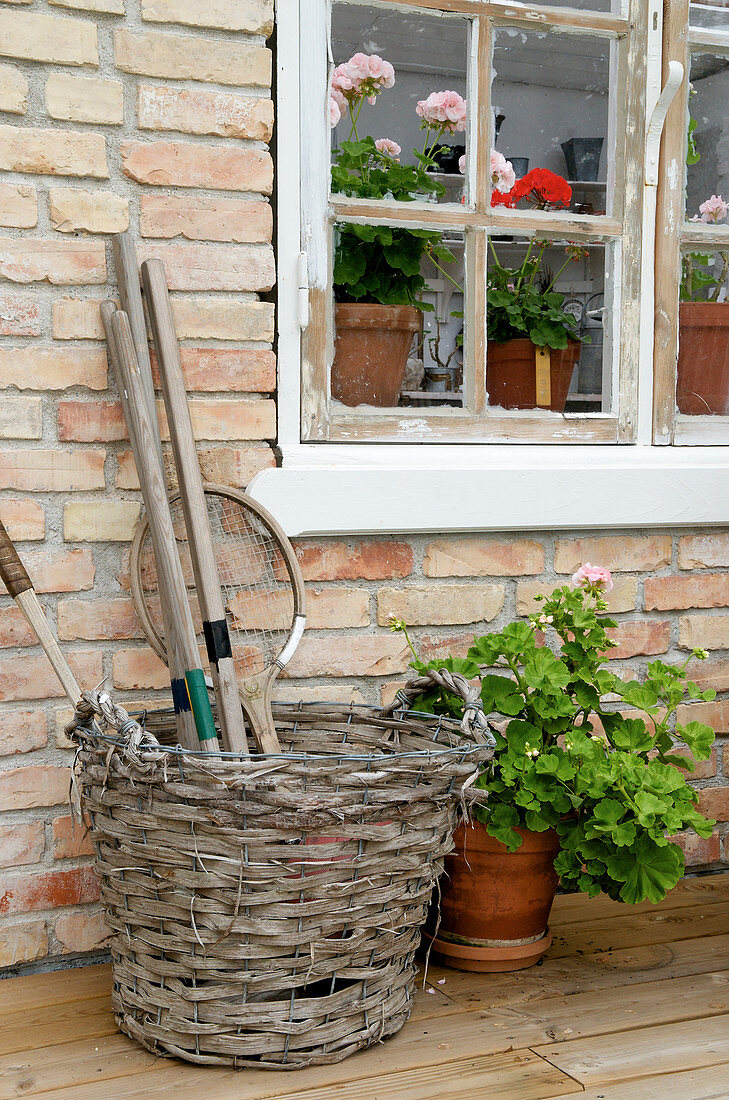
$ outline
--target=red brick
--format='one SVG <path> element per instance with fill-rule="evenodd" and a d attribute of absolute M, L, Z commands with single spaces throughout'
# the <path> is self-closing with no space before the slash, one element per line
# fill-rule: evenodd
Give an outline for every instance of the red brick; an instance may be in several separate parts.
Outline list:
<path fill-rule="evenodd" d="M 555 549 L 555 572 L 560 573 L 573 573 L 586 561 L 607 568 L 612 571 L 643 571 L 657 569 L 670 564 L 671 558 L 671 537 L 667 535 L 640 536 L 619 534 L 576 539 L 558 540 Z"/>
<path fill-rule="evenodd" d="M 276 356 L 272 351 L 261 349 L 228 349 L 197 347 L 181 347 L 182 367 L 188 392 L 217 392 L 224 393 L 247 392 L 273 392 L 276 387 Z M 156 387 L 160 385 L 156 357 L 152 353 L 152 362 Z"/>
<path fill-rule="evenodd" d="M 21 701 L 33 699 L 56 698 L 63 696 L 64 692 L 45 654 L 24 655 L 20 656 L 0 656 L 0 701 Z M 102 657 L 99 650 L 77 651 L 66 654 L 68 662 L 75 674 L 80 687 L 93 687 L 102 680 Z"/>
<path fill-rule="evenodd" d="M 413 550 L 407 542 L 383 541 L 360 542 L 351 548 L 342 542 L 331 542 L 322 544 L 298 543 L 296 551 L 305 581 L 344 580 L 357 579 L 370 580 L 399 578 L 409 576 L 413 569 Z"/>
<path fill-rule="evenodd" d="M 104 468 L 105 450 L 91 450 L 65 451 L 58 449 L 39 449 L 6 451 L 0 453 L 0 488 L 44 492 L 74 492 L 105 488 Z"/>
<path fill-rule="evenodd" d="M 415 645 L 421 659 L 426 662 L 437 659 L 443 659 L 449 656 L 464 658 L 473 643 L 474 638 L 473 631 L 459 634 L 453 634 L 441 637 L 430 635 L 420 635 Z"/>
<path fill-rule="evenodd" d="M 5 648 L 34 645 L 38 644 L 36 634 L 28 624 L 24 615 L 19 607 L 4 607 L 0 612 L 0 648 Z"/>
<path fill-rule="evenodd" d="M 545 562 L 545 552 L 541 543 L 527 539 L 507 541 L 474 537 L 469 539 L 457 539 L 439 540 L 428 545 L 423 564 L 423 572 L 430 577 L 463 576 L 518 576 L 542 573 Z"/>
<path fill-rule="evenodd" d="M 664 653 L 668 650 L 670 643 L 670 634 L 671 624 L 667 621 L 641 621 L 621 623 L 618 627 L 608 630 L 610 637 L 618 643 L 617 648 L 607 650 L 608 659 L 622 659 L 642 655 L 654 655 Z"/>
<path fill-rule="evenodd" d="M 269 243 L 272 236 L 272 208 L 269 202 L 199 195 L 181 195 L 147 194 L 140 197 L 140 229 L 142 236 L 153 238 L 171 238 L 180 236 L 192 240 L 227 241 L 242 243 Z"/>
<path fill-rule="evenodd" d="M 45 921 L 41 920 L 17 924 L 7 925 L 0 930 L 0 968 L 10 967 L 20 964 L 34 961 L 48 954 L 48 938 Z"/>
<path fill-rule="evenodd" d="M 704 661 L 691 659 L 688 664 L 686 670 L 690 678 L 703 690 L 711 688 L 717 691 L 724 691 L 729 690 L 729 658 L 710 658 Z"/>
<path fill-rule="evenodd" d="M 99 894 L 98 880 L 90 866 L 65 870 L 57 870 L 21 875 L 8 876 L 4 879 L 0 896 L 0 915 L 49 909 L 65 906 L 87 904 L 98 900 Z"/>
<path fill-rule="evenodd" d="M 38 710 L 28 711 L 20 711 L 14 710 L 3 714 L 0 723 L 0 756 L 6 756 L 30 752 L 43 747 L 47 744 L 47 738 L 46 719 L 44 714 Z"/>
<path fill-rule="evenodd" d="M 50 390 L 62 390 L 75 386 L 82 386 L 96 390 L 105 390 L 107 385 L 107 361 L 104 349 L 72 347 L 37 347 L 32 344 L 25 347 L 0 349 L 0 388 L 15 386 L 21 389 Z"/>
<path fill-rule="evenodd" d="M 40 335 L 40 326 L 38 300 L 36 296 L 0 293 L 0 336 L 35 336 Z"/>
<path fill-rule="evenodd" d="M 98 950 L 108 945 L 111 934 L 104 922 L 103 911 L 83 909 L 83 910 L 64 912 L 55 920 L 54 931 L 63 953 L 83 953 Z"/>
<path fill-rule="evenodd" d="M 79 285 L 104 283 L 106 279 L 105 249 L 103 241 L 78 239 L 52 240 L 25 237 L 21 238 L 0 237 L 0 275 L 12 282 L 23 283 L 46 281 L 55 285 L 59 284 Z"/>
<path fill-rule="evenodd" d="M 694 772 L 687 772 L 681 768 L 682 773 L 689 780 L 695 780 L 713 778 L 717 775 L 717 751 L 714 747 L 708 760 L 701 761 L 697 761 Z M 676 745 L 676 752 L 689 756 L 691 755 L 686 746 L 677 742 Z"/>
<path fill-rule="evenodd" d="M 146 143 L 126 141 L 121 146 L 122 168 L 125 175 L 139 183 L 168 187 L 172 186 L 258 192 L 270 195 L 273 185 L 273 168 L 269 152 L 253 148 L 240 149 L 234 146 L 208 145 L 162 141 Z"/>
<path fill-rule="evenodd" d="M 168 669 L 150 648 L 136 648 L 134 649 L 122 649 L 115 651 L 113 659 L 113 683 L 116 688 L 126 690 L 155 690 L 169 688 L 170 680 Z"/>
<path fill-rule="evenodd" d="M 699 791 L 699 811 L 707 817 L 719 821 L 729 821 L 729 785 L 725 786 L 719 786 L 707 787 Z"/>
<path fill-rule="evenodd" d="M 269 99 L 215 91 L 152 86 L 141 84 L 138 89 L 138 129 L 169 131 L 254 140 L 265 142 L 270 141 L 273 124 L 273 102 Z"/>
<path fill-rule="evenodd" d="M 44 765 L 29 765 L 0 772 L 0 810 L 7 811 L 60 805 L 68 801 L 70 786 L 71 770 L 67 767 Z"/>
<path fill-rule="evenodd" d="M 45 848 L 45 832 L 43 822 L 39 821 L 24 823 L 0 827 L 0 867 L 20 866 L 37 863 L 42 859 Z"/>
<path fill-rule="evenodd" d="M 58 402 L 57 410 L 58 422 L 58 438 L 63 442 L 108 442 L 128 439 L 127 429 L 120 403 L 115 401 L 97 401 L 63 400 Z"/>
<path fill-rule="evenodd" d="M 677 709 L 677 721 L 682 724 L 686 724 L 691 721 L 699 721 L 712 727 L 717 734 L 729 733 L 729 700 L 717 700 L 709 702 L 697 702 L 681 705 Z"/>
<path fill-rule="evenodd" d="M 702 838 L 694 833 L 681 833 L 671 838 L 674 842 L 678 843 L 684 853 L 687 867 L 693 867 L 711 863 L 721 859 L 719 834 L 714 834 L 707 838 Z"/>
<path fill-rule="evenodd" d="M 92 601 L 72 600 L 61 600 L 58 606 L 58 635 L 61 640 L 113 640 L 137 638 L 143 636 L 131 599 L 122 598 L 108 599 L 98 597 Z"/>
<path fill-rule="evenodd" d="M 87 549 L 67 549 L 46 548 L 23 551 L 23 561 L 37 593 L 91 590 L 95 577 L 95 570 L 92 553 Z M 7 591 L 0 580 L 0 592 Z"/>
<path fill-rule="evenodd" d="M 689 535 L 681 537 L 678 542 L 678 563 L 680 568 L 685 570 L 701 568 L 720 568 L 729 566 L 729 533 L 722 531 L 716 531 L 705 534 Z"/>
<path fill-rule="evenodd" d="M 25 541 L 42 541 L 45 536 L 45 514 L 42 506 L 38 501 L 28 499 L 18 500 L 4 499 L 0 506 L 0 515 L 11 539 L 15 543 Z"/>
<path fill-rule="evenodd" d="M 84 856 L 93 855 L 93 846 L 88 832 L 89 820 L 80 821 L 69 813 L 55 818 L 52 822 L 53 844 L 53 853 L 54 859 L 76 858 Z"/>
<path fill-rule="evenodd" d="M 137 252 L 140 262 L 154 257 L 164 261 L 169 288 L 173 290 L 194 291 L 268 291 L 273 287 L 275 280 L 275 267 L 272 247 L 265 245 L 252 245 L 148 242 L 138 243 Z"/>
<path fill-rule="evenodd" d="M 189 405 L 195 436 L 198 441 L 229 440 L 259 440 L 276 438 L 276 405 L 270 400 L 221 399 L 205 397 L 191 399 Z M 169 440 L 169 431 L 163 404 L 158 401 L 158 413 L 161 436 L 165 441 Z"/>
<path fill-rule="evenodd" d="M 729 606 L 729 573 L 725 574 L 701 574 L 693 576 L 683 576 L 679 575 L 657 578 L 647 578 L 644 583 L 645 610 L 660 610 L 720 607 Z"/>

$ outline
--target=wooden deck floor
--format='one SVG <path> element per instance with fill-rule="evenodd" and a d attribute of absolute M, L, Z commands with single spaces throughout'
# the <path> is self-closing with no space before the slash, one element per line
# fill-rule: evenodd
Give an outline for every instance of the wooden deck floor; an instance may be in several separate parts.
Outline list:
<path fill-rule="evenodd" d="M 110 968 L 98 966 L 0 981 L 0 1098 L 38 1096 L 68 1100 L 117 1100 L 169 1096 L 207 1100 L 466 1100 L 566 1100 L 578 1096 L 590 1100 L 723 1100 L 729 1099 L 729 878 L 728 874 L 684 881 L 662 905 L 626 908 L 602 899 L 558 897 L 553 916 L 554 944 L 542 966 L 514 975 L 470 975 L 431 966 L 426 990 L 419 992 L 412 1019 L 398 1035 L 339 1064 L 286 1073 L 201 1068 L 154 1057 L 117 1032 L 109 1006 Z"/>

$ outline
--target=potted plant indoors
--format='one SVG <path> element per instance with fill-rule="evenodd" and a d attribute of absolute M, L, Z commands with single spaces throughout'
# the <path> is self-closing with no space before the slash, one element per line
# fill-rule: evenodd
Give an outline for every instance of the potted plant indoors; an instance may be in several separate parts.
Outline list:
<path fill-rule="evenodd" d="M 677 405 L 679 412 L 692 415 L 707 414 L 723 415 L 729 413 L 729 301 L 726 296 L 726 281 L 729 274 L 729 251 L 720 251 L 716 257 L 713 253 L 685 253 L 682 258 L 682 273 L 679 310 L 679 348 L 677 368 Z M 714 224 L 725 221 L 729 212 L 729 205 L 721 196 L 713 195 L 699 206 L 699 214 L 691 220 Z"/>
<path fill-rule="evenodd" d="M 440 232 L 382 225 L 349 223 L 336 226 L 333 277 L 335 300 L 335 347 L 331 378 L 331 395 L 350 407 L 362 404 L 396 406 L 413 336 L 422 329 L 422 311 L 433 307 L 420 298 L 427 284 L 421 268 L 424 257 L 445 264 L 455 259 L 442 242 Z M 442 136 L 465 130 L 466 102 L 456 91 L 434 92 L 415 106 L 426 136 L 422 150 L 413 149 L 415 164 L 400 163 L 401 146 L 389 138 L 358 137 L 357 125 L 364 103 L 375 104 L 380 93 L 394 85 L 394 67 L 377 55 L 358 53 L 334 70 L 331 82 L 330 120 L 333 127 L 349 112 L 350 136 L 339 144 L 332 163 L 332 192 L 359 198 L 407 201 L 443 196 L 446 188 L 432 176 Z"/>
<path fill-rule="evenodd" d="M 520 409 L 540 407 L 563 413 L 574 368 L 581 352 L 575 316 L 564 309 L 565 296 L 554 288 L 559 277 L 570 261 L 578 261 L 589 254 L 581 244 L 569 244 L 564 248 L 565 259 L 554 276 L 544 267 L 545 253 L 554 246 L 550 240 L 530 240 L 523 260 L 516 268 L 501 264 L 494 242 L 490 239 L 491 256 L 487 284 L 487 356 L 486 381 L 490 405 Z M 561 177 L 545 169 L 534 168 L 505 192 L 494 191 L 491 204 L 514 208 L 522 199 L 538 209 L 552 209 L 569 206 L 572 194 L 570 185 Z"/>
<path fill-rule="evenodd" d="M 716 692 L 701 690 L 687 678 L 686 664 L 676 668 L 659 660 L 649 663 L 645 680 L 625 681 L 605 667 L 605 655 L 614 644 L 607 633 L 616 623 L 606 615 L 605 593 L 612 585 L 609 571 L 585 564 L 574 576 L 575 587 L 563 586 L 540 598 L 541 610 L 496 632 L 475 638 L 466 658 L 423 664 L 413 650 L 415 670 L 445 667 L 471 679 L 479 677 L 484 711 L 501 726 L 494 758 L 474 784 L 485 793 L 485 804 L 476 803 L 470 824 L 461 824 L 442 880 L 440 906 L 429 927 L 435 953 L 456 968 L 484 971 L 520 969 L 537 961 L 552 942 L 547 922 L 559 879 L 565 890 L 607 895 L 624 903 L 659 902 L 678 881 L 684 869 L 683 852 L 669 837 L 687 828 L 708 837 L 714 824 L 698 813 L 696 793 L 684 774 L 710 755 L 715 732 L 702 722 L 675 723 L 676 709 L 684 699 L 711 700 Z M 431 688 L 412 704 L 413 710 L 460 715 L 463 703 L 444 689 Z M 391 628 L 408 633 L 404 623 L 393 619 Z"/>

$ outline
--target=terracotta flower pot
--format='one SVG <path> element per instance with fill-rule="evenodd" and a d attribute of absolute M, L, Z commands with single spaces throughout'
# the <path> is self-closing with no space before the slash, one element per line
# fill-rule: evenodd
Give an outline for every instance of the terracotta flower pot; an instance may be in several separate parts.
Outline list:
<path fill-rule="evenodd" d="M 331 395 L 347 406 L 366 404 L 383 407 L 395 407 L 398 402 L 408 356 L 414 335 L 421 330 L 422 312 L 413 306 L 393 306 L 373 304 L 336 304 L 335 309 L 335 346 L 331 377 Z"/>
<path fill-rule="evenodd" d="M 511 409 L 532 409 L 540 407 L 563 413 L 575 364 L 580 357 L 581 345 L 579 341 L 568 341 L 568 347 L 563 350 L 550 350 L 550 401 L 541 406 L 537 402 L 536 363 L 536 347 L 528 338 L 522 338 L 500 343 L 489 341 L 487 347 L 486 382 L 490 405 Z"/>
<path fill-rule="evenodd" d="M 461 825 L 455 835 L 455 849 L 445 860 L 445 872 L 441 879 L 440 922 L 432 947 L 441 962 L 458 969 L 482 972 L 496 972 L 523 969 L 537 962 L 552 943 L 547 924 L 558 882 L 553 862 L 559 850 L 559 838 L 554 830 L 538 833 L 517 829 L 524 841 L 516 852 L 509 853 L 506 846 L 489 836 L 484 825 L 476 822 L 467 828 Z"/>
<path fill-rule="evenodd" d="M 677 371 L 677 405 L 679 412 L 692 415 L 708 414 L 723 415 L 729 412 L 729 302 L 681 302 L 679 309 L 679 349 Z"/>

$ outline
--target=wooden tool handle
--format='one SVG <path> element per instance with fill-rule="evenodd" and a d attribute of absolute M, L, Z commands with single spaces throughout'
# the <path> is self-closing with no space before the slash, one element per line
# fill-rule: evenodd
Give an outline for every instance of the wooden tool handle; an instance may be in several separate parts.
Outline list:
<path fill-rule="evenodd" d="M 33 588 L 32 584 L 2 521 L 0 521 L 0 575 L 10 595 L 14 598 L 21 593 Z"/>

